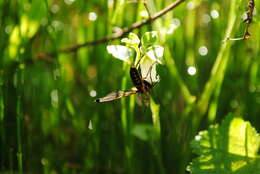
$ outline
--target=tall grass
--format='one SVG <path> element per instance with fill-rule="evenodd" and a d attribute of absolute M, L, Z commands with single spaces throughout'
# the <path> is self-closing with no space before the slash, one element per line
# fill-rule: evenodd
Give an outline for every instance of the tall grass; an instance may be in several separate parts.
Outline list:
<path fill-rule="evenodd" d="M 136 95 L 109 103 L 93 103 L 94 98 L 102 96 L 114 90 L 126 90 L 132 87 L 129 75 L 129 66 L 113 58 L 106 51 L 107 44 L 120 44 L 120 39 L 97 45 L 85 47 L 70 53 L 60 53 L 58 49 L 111 35 L 114 31 L 143 19 L 146 8 L 141 1 L 135 2 L 123 0 L 115 1 L 75 0 L 54 1 L 4 0 L 0 3 L 0 145 L 0 171 L 4 173 L 147 173 L 186 173 L 186 167 L 191 158 L 190 142 L 198 131 L 207 127 L 212 123 L 219 122 L 227 113 L 232 112 L 246 117 L 256 129 L 260 129 L 259 107 L 260 89 L 259 59 L 260 31 L 259 15 L 257 12 L 249 29 L 252 36 L 249 40 L 221 42 L 228 37 L 242 36 L 244 25 L 240 16 L 245 13 L 246 1 L 186 1 L 175 9 L 154 22 L 133 31 L 140 36 L 146 31 L 157 30 L 160 36 L 160 45 L 164 45 L 164 65 L 158 66 L 161 81 L 154 88 L 152 95 L 152 102 L 149 107 L 139 106 L 136 102 Z M 170 4 L 171 0 L 154 0 L 147 3 L 151 15 Z M 187 70 L 191 67 L 196 67 L 196 74 L 190 75 Z M 207 48 L 207 54 L 199 53 L 200 48 Z M 255 0 L 257 11 L 259 8 L 260 0 Z M 50 52 L 55 53 L 50 56 L 45 54 Z"/>

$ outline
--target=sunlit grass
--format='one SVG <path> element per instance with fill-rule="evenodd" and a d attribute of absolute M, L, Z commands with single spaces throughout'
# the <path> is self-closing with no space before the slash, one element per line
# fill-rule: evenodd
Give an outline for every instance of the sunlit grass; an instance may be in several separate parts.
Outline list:
<path fill-rule="evenodd" d="M 189 1 L 185 2 L 150 25 L 146 25 L 133 31 L 140 37 L 147 31 L 155 30 L 159 32 L 160 43 L 164 48 L 163 64 L 157 67 L 161 81 L 154 87 L 150 106 L 141 106 L 135 102 L 137 97 L 133 96 L 109 103 L 94 103 L 95 98 L 114 90 L 126 90 L 132 87 L 129 71 L 129 65 L 113 58 L 106 50 L 107 45 L 120 44 L 120 39 L 97 45 L 85 47 L 70 53 L 59 53 L 58 50 L 75 44 L 93 40 L 107 36 L 137 21 L 148 17 L 143 14 L 145 9 L 141 1 L 116 1 L 74 0 L 55 1 L 51 0 L 39 1 L 13 1 L 0 1 L 0 134 L 1 138 L 0 173 L 144 173 L 173 173 L 184 174 L 191 157 L 190 142 L 200 129 L 208 127 L 209 123 L 219 122 L 226 113 L 232 112 L 244 115 L 259 132 L 260 126 L 259 114 L 260 94 L 259 66 L 260 62 L 259 0 L 255 0 L 257 12 L 249 29 L 251 36 L 248 40 L 221 42 L 227 38 L 239 36 L 244 31 L 241 16 L 245 11 L 247 1 Z M 151 15 L 173 2 L 169 0 L 156 0 L 148 4 Z"/>

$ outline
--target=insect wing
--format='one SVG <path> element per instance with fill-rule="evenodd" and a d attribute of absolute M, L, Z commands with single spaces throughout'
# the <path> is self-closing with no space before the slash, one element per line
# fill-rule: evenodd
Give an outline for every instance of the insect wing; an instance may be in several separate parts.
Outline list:
<path fill-rule="evenodd" d="M 114 91 L 110 93 L 104 97 L 96 99 L 95 102 L 106 102 L 122 98 L 122 97 L 129 96 L 136 93 L 136 91 L 135 90 L 131 90 L 129 91 Z"/>
<path fill-rule="evenodd" d="M 141 105 L 149 106 L 150 102 L 150 93 L 152 89 L 153 86 L 148 82 L 145 80 L 143 80 L 143 84 L 144 88 L 142 92 L 140 93 L 139 91 L 138 95 L 137 102 L 140 106 Z"/>
<path fill-rule="evenodd" d="M 150 83 L 159 82 L 159 77 L 157 73 L 156 68 L 157 62 L 155 62 L 149 58 L 145 57 L 147 58 L 142 59 L 142 61 L 140 65 L 140 69 L 142 78 Z"/>

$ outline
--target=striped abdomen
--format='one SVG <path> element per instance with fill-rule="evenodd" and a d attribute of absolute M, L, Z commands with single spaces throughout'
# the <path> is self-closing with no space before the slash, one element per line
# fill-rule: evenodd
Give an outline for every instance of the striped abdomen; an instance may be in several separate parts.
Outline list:
<path fill-rule="evenodd" d="M 143 80 L 144 87 L 146 91 L 148 91 L 154 86 L 148 82 L 149 81 Z"/>
<path fill-rule="evenodd" d="M 138 71 L 135 67 L 132 66 L 130 69 L 130 75 L 133 85 L 137 88 L 139 92 L 143 91 L 143 84 L 142 79 Z"/>
<path fill-rule="evenodd" d="M 144 93 L 148 91 L 152 88 L 152 85 L 148 82 L 146 80 L 142 79 L 138 71 L 135 67 L 132 66 L 130 69 L 130 76 L 133 84 L 137 89 L 138 91 L 136 92 L 143 93 Z"/>

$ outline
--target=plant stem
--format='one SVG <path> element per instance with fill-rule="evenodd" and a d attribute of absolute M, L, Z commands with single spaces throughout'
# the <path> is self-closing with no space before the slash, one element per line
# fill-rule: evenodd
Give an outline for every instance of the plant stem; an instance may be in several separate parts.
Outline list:
<path fill-rule="evenodd" d="M 16 119 L 17 123 L 17 136 L 18 150 L 17 154 L 18 164 L 19 173 L 21 174 L 23 173 L 22 156 L 22 147 L 21 130 L 22 119 L 21 112 L 21 98 L 22 97 L 18 96 L 17 107 L 17 115 Z"/>
<path fill-rule="evenodd" d="M 188 104 L 192 104 L 195 100 L 194 100 L 195 98 L 191 95 L 189 90 L 186 85 L 183 81 L 177 69 L 175 62 L 173 58 L 171 58 L 170 51 L 169 47 L 167 46 L 165 46 L 165 57 L 166 65 L 167 65 L 169 70 L 171 74 L 177 82 L 177 83 L 180 87 L 180 89 L 185 99 L 185 100 Z"/>
<path fill-rule="evenodd" d="M 208 108 L 209 102 L 211 97 L 215 91 L 217 86 L 221 87 L 224 77 L 228 62 L 230 57 L 229 55 L 229 51 L 231 46 L 231 42 L 224 42 L 226 43 L 222 43 L 220 50 L 218 54 L 215 62 L 212 69 L 210 78 L 206 84 L 203 92 L 200 99 L 199 100 L 196 107 L 198 112 L 197 116 L 194 117 L 194 121 L 195 129 L 197 128 L 200 122 L 200 121 L 205 114 Z M 228 23 L 225 34 L 225 38 L 229 37 L 235 24 L 236 18 L 237 17 L 236 12 L 236 5 L 240 4 L 241 1 L 233 0 L 229 2 L 231 3 L 229 12 Z"/>
<path fill-rule="evenodd" d="M 127 109 L 126 102 L 126 98 L 122 98 L 121 101 L 121 119 L 123 131 L 124 139 L 125 150 L 126 160 L 126 167 L 129 173 L 131 173 L 131 163 L 132 153 L 130 131 L 129 127 L 130 125 L 129 120 L 127 116 Z M 126 83 L 127 77 L 128 76 L 124 75 L 121 85 L 121 89 L 126 89 Z M 123 68 L 123 72 L 126 72 L 128 67 L 126 63 L 124 63 Z"/>

